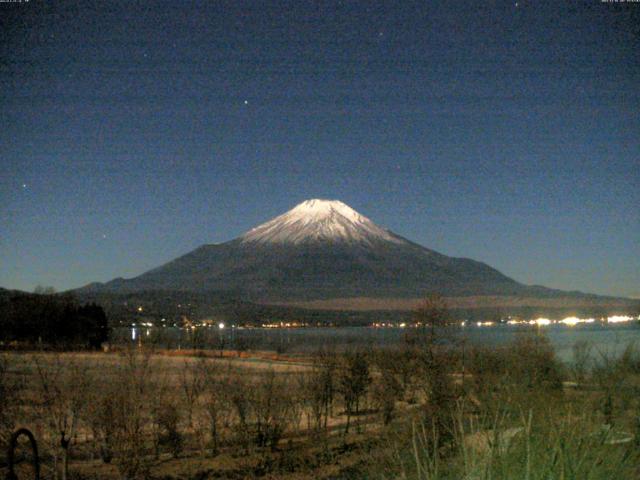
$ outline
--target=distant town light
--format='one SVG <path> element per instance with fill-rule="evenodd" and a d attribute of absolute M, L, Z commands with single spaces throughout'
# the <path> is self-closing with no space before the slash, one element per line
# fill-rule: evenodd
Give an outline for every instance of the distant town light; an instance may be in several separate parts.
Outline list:
<path fill-rule="evenodd" d="M 579 323 L 581 323 L 584 321 L 576 317 L 568 317 L 560 321 L 560 323 L 570 326 L 574 326 Z"/>
<path fill-rule="evenodd" d="M 222 322 L 221 321 L 218 325 L 219 330 L 220 329 L 224 329 L 225 328 L 225 324 Z"/>
<path fill-rule="evenodd" d="M 138 312 L 143 312 L 143 307 L 141 306 L 140 305 L 137 309 Z"/>
<path fill-rule="evenodd" d="M 551 320 L 546 318 L 537 318 L 539 319 L 532 320 L 528 323 L 533 325 L 534 324 L 539 326 L 543 326 L 551 324 Z"/>

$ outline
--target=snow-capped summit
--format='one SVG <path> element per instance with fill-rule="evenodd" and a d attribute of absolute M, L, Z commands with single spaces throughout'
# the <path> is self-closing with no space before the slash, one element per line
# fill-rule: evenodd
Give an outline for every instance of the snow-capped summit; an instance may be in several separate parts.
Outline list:
<path fill-rule="evenodd" d="M 249 231 L 241 237 L 242 242 L 275 243 L 291 243 L 296 244 L 320 240 L 358 242 L 372 243 L 374 241 L 387 241 L 397 243 L 404 243 L 403 239 L 376 225 L 370 220 L 342 202 L 335 200 L 311 199 L 297 205 L 289 211 Z"/>

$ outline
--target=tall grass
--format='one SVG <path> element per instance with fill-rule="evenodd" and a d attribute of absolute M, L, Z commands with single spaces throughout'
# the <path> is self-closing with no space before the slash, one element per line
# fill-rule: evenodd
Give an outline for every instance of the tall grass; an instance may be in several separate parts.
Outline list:
<path fill-rule="evenodd" d="M 640 478 L 640 354 L 634 344 L 617 358 L 603 355 L 574 374 L 580 384 L 574 389 L 564 390 L 558 387 L 557 372 L 534 365 L 535 357 L 530 355 L 532 344 L 519 342 L 513 345 L 508 351 L 481 353 L 477 357 L 484 362 L 477 367 L 471 390 L 462 395 L 452 410 L 452 433 L 441 435 L 424 419 L 413 424 L 410 448 L 405 448 L 405 457 L 401 463 L 403 478 L 419 480 L 459 479 L 466 480 L 620 480 Z M 553 354 L 547 350 L 538 360 L 554 361 Z M 580 357 L 587 349 L 579 346 L 577 350 Z"/>
<path fill-rule="evenodd" d="M 501 416 L 495 416 L 492 428 L 482 429 L 479 422 L 468 422 L 461 413 L 455 416 L 455 439 L 452 445 L 439 444 L 437 434 L 422 425 L 414 426 L 413 435 L 413 465 L 403 471 L 403 478 L 426 480 L 453 479 L 476 480 L 575 480 L 618 480 L 640 478 L 640 457 L 638 447 L 625 436 L 613 429 L 603 428 L 601 423 L 589 413 L 568 410 L 551 411 L 546 415 L 536 417 L 531 410 L 522 413 L 518 423 L 509 423 Z"/>

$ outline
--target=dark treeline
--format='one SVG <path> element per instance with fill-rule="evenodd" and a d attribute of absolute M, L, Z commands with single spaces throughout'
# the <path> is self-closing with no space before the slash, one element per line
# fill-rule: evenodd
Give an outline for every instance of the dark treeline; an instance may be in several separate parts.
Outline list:
<path fill-rule="evenodd" d="M 250 302 L 239 292 L 204 291 L 200 292 L 149 290 L 129 293 L 99 292 L 87 290 L 75 292 L 83 302 L 94 302 L 104 307 L 112 326 L 128 326 L 133 322 L 148 322 L 157 323 L 164 319 L 167 325 L 182 325 L 185 318 L 191 321 L 214 319 L 231 324 L 252 325 L 282 321 L 287 322 L 293 321 L 322 326 L 365 326 L 375 322 L 394 323 L 410 322 L 414 315 L 413 310 L 398 311 L 394 310 L 331 310 L 304 308 L 280 305 L 268 305 Z M 510 317 L 529 319 L 543 317 L 557 320 L 570 316 L 601 318 L 614 314 L 634 315 L 638 314 L 638 306 L 631 303 L 626 306 L 610 306 L 558 307 L 528 306 L 459 308 L 448 307 L 451 319 L 457 321 L 505 321 Z"/>
<path fill-rule="evenodd" d="M 49 292 L 32 294 L 21 292 L 17 293 L 13 292 L 0 296 L 0 342 L 16 342 L 61 347 L 88 348 L 99 348 L 102 343 L 108 340 L 109 333 L 108 320 L 102 307 L 94 303 L 82 305 L 71 295 L 62 295 Z"/>
<path fill-rule="evenodd" d="M 124 293 L 103 292 L 99 293 L 89 291 L 77 292 L 83 302 L 95 302 L 103 306 L 113 327 L 126 326 L 139 321 L 157 323 L 164 319 L 168 325 L 182 325 L 185 319 L 196 321 L 214 318 L 229 324 L 250 325 L 258 326 L 264 323 L 279 322 L 304 322 L 310 325 L 333 326 L 365 326 L 375 321 L 396 322 L 405 321 L 411 317 L 412 312 L 381 311 L 383 312 L 314 310 L 287 306 L 252 303 L 239 293 L 214 291 L 198 292 L 149 290 L 140 292 Z"/>

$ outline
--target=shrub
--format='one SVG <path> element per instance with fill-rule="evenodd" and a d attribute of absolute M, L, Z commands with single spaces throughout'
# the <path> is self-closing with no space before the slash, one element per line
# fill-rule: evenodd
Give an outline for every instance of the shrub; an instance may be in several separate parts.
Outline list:
<path fill-rule="evenodd" d="M 481 394 L 488 394 L 504 388 L 509 388 L 520 391 L 543 389 L 561 390 L 563 377 L 561 364 L 557 361 L 554 351 L 547 337 L 537 333 L 526 333 L 517 336 L 509 346 L 490 349 L 486 347 L 477 347 L 473 348 L 470 355 L 469 370 L 472 375 L 472 384 L 477 392 Z"/>
<path fill-rule="evenodd" d="M 179 419 L 178 411 L 175 405 L 171 404 L 162 405 L 159 415 L 159 423 L 163 431 L 160 436 L 160 445 L 167 446 L 174 458 L 178 458 L 182 452 L 183 448 L 183 438 L 178 429 Z"/>

